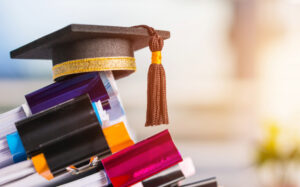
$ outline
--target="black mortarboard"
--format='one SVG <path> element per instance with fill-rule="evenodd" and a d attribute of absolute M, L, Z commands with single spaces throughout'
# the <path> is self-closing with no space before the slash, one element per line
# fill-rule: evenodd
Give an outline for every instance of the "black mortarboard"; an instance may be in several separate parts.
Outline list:
<path fill-rule="evenodd" d="M 62 64 L 68 62 L 74 62 L 74 60 L 87 59 L 92 59 L 89 64 L 89 69 L 80 69 L 87 67 L 74 66 L 65 67 L 65 72 L 61 69 L 57 74 L 54 68 L 54 79 L 64 78 L 64 76 L 73 74 L 101 70 L 113 70 L 115 78 L 120 78 L 128 75 L 135 71 L 135 62 L 133 58 L 135 51 L 148 46 L 148 42 L 151 37 L 145 29 L 136 27 L 126 27 L 104 26 L 92 25 L 72 24 L 59 30 L 40 38 L 17 49 L 11 51 L 11 58 L 22 59 L 52 59 L 53 67 L 57 67 L 58 64 Z M 98 59 L 103 63 L 94 63 L 98 60 L 92 60 L 99 57 L 131 57 L 132 58 L 127 58 L 128 63 L 126 63 L 126 58 L 123 58 L 119 60 L 111 59 Z M 163 39 L 168 39 L 170 36 L 170 32 L 166 31 L 156 31 Z M 84 63 L 80 63 L 81 66 Z"/>
<path fill-rule="evenodd" d="M 141 25 L 132 27 L 121 27 L 107 26 L 87 25 L 73 24 L 59 30 L 34 41 L 15 50 L 11 51 L 11 58 L 26 59 L 52 59 L 53 63 L 53 80 L 58 81 L 66 77 L 81 73 L 112 70 L 116 79 L 121 78 L 130 74 L 135 71 L 136 67 L 134 56 L 134 51 L 149 46 L 152 53 L 152 61 L 148 73 L 148 97 L 146 126 L 164 124 L 168 124 L 168 118 L 166 98 L 166 87 L 165 72 L 161 62 L 161 51 L 163 47 L 163 40 L 170 38 L 170 32 L 166 31 L 155 30 L 151 27 L 145 25 Z"/>

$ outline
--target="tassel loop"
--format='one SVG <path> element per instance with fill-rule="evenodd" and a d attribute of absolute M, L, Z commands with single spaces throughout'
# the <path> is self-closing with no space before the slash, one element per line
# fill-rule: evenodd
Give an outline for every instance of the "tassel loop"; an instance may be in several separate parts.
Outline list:
<path fill-rule="evenodd" d="M 149 68 L 148 73 L 147 99 L 147 108 L 146 121 L 145 126 L 151 126 L 163 124 L 169 124 L 168 115 L 166 95 L 166 78 L 165 71 L 161 63 L 161 52 L 163 48 L 164 44 L 163 40 L 153 28 L 146 25 L 140 25 L 134 27 L 141 27 L 146 29 L 151 37 L 149 41 L 149 47 L 152 52 L 152 62 Z"/>
<path fill-rule="evenodd" d="M 148 32 L 151 37 L 149 41 L 149 47 L 152 52 L 158 51 L 162 51 L 164 45 L 164 41 L 152 27 L 145 25 L 139 25 L 137 26 L 133 26 L 136 28 L 141 27 L 147 29 Z"/>

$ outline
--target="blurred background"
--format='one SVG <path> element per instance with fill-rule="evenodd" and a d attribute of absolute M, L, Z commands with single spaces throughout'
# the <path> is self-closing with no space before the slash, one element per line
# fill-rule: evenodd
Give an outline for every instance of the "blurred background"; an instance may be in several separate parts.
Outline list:
<path fill-rule="evenodd" d="M 12 60 L 9 56 L 10 51 L 40 37 L 72 23 L 123 26 L 146 24 L 158 29 L 171 31 L 171 38 L 165 42 L 163 53 L 163 62 L 167 75 L 167 90 L 170 121 L 170 126 L 144 128 L 146 101 L 146 88 L 147 70 L 150 63 L 151 54 L 148 48 L 136 52 L 137 72 L 127 78 L 117 81 L 128 118 L 129 124 L 140 140 L 166 128 L 170 130 L 175 142 L 183 156 L 191 156 L 197 167 L 197 175 L 188 180 L 200 179 L 215 176 L 224 187 L 257 187 L 261 186 L 284 187 L 299 187 L 300 171 L 300 129 L 299 124 L 300 114 L 300 0 L 167 0 L 163 1 L 155 0 L 150 1 L 132 0 L 123 1 L 73 0 L 46 1 L 30 0 L 25 1 L 11 0 L 0 0 L 0 111 L 4 112 L 25 102 L 24 95 L 41 87 L 52 83 L 51 62 L 35 60 Z"/>

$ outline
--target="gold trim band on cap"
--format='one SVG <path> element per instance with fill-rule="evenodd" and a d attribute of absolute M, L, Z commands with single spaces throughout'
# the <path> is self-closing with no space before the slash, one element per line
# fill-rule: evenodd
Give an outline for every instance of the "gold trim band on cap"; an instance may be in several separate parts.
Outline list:
<path fill-rule="evenodd" d="M 98 71 L 119 70 L 131 70 L 135 71 L 136 69 L 135 58 L 133 57 L 98 57 L 96 58 L 89 58 L 74 60 L 67 61 L 56 65 L 52 67 L 53 75 L 53 79 L 55 79 L 62 76 L 79 73 L 82 73 Z"/>

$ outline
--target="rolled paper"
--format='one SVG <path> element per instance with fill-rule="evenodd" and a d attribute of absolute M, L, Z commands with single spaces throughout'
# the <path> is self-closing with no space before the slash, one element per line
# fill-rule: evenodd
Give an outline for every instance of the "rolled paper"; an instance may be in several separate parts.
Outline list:
<path fill-rule="evenodd" d="M 138 143 L 108 157 L 102 160 L 103 165 L 106 172 L 111 182 L 114 187 L 123 187 L 132 185 L 149 177 L 182 161 L 182 157 L 174 144 L 168 130 L 165 130 L 149 138 Z"/>
<path fill-rule="evenodd" d="M 51 84 L 45 87 L 26 95 L 25 97 L 29 106 L 31 110 L 32 114 L 34 114 L 54 106 L 64 102 L 68 100 L 79 96 L 84 94 L 88 94 L 93 102 L 100 101 L 105 102 L 110 98 L 106 90 L 100 77 L 99 73 L 88 73 L 81 75 L 75 77 Z M 109 105 L 104 105 L 109 108 Z"/>

